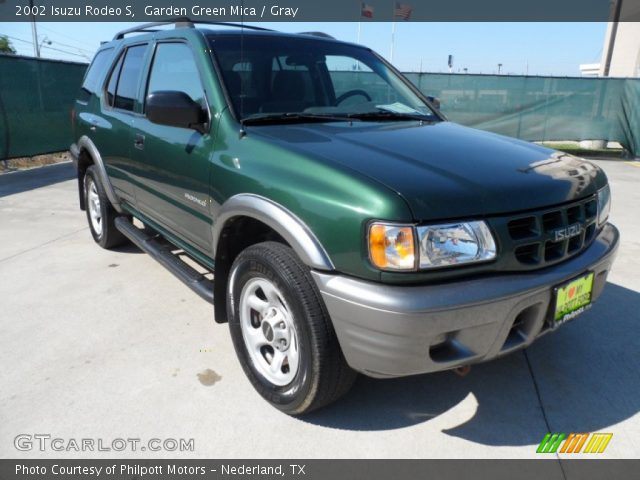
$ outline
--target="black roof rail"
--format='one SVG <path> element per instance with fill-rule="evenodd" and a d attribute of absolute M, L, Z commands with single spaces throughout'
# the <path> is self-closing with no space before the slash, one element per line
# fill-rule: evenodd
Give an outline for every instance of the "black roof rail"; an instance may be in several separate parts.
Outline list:
<path fill-rule="evenodd" d="M 316 31 L 310 31 L 308 32 L 300 32 L 297 34 L 302 35 L 307 35 L 320 37 L 332 39 L 336 38 L 324 32 Z"/>
<path fill-rule="evenodd" d="M 202 21 L 197 20 L 193 21 L 187 17 L 180 17 L 161 21 L 148 23 L 120 31 L 114 36 L 113 40 L 123 39 L 127 34 L 141 32 L 150 32 L 159 31 L 153 27 L 175 24 L 175 28 L 195 28 L 195 24 L 202 24 L 223 26 L 248 29 L 250 30 L 273 31 L 273 30 L 261 27 L 228 22 Z"/>

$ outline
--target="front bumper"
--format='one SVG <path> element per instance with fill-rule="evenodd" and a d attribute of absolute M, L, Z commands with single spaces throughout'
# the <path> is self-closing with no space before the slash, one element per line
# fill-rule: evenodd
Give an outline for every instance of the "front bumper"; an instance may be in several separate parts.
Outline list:
<path fill-rule="evenodd" d="M 540 336 L 554 328 L 547 322 L 554 287 L 591 270 L 595 273 L 592 301 L 601 294 L 616 253 L 619 241 L 619 232 L 612 224 L 606 224 L 591 246 L 576 257 L 551 267 L 532 272 L 503 274 L 426 286 L 394 286 L 364 281 L 340 275 L 312 272 L 326 305 L 347 363 L 356 370 L 373 377 L 396 377 L 444 370 L 488 360 L 527 346 Z"/>

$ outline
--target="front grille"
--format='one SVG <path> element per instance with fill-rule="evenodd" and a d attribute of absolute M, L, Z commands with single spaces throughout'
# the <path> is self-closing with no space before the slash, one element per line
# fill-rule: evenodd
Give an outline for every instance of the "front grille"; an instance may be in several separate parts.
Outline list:
<path fill-rule="evenodd" d="M 496 226 L 502 243 L 502 252 L 511 258 L 509 262 L 513 267 L 518 269 L 539 268 L 562 261 L 578 253 L 592 243 L 596 233 L 597 201 L 595 195 L 582 200 L 558 207 L 545 209 L 534 212 L 501 219 Z"/>

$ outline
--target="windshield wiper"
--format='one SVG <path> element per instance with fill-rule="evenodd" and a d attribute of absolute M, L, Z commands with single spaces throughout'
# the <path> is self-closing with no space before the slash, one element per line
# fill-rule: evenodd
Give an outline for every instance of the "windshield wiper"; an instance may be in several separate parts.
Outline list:
<path fill-rule="evenodd" d="M 372 112 L 352 113 L 348 115 L 349 118 L 353 118 L 361 120 L 381 120 L 385 121 L 388 120 L 392 121 L 399 120 L 434 121 L 438 119 L 433 116 L 418 113 L 414 114 L 385 111 L 380 111 L 376 112 Z"/>
<path fill-rule="evenodd" d="M 345 116 L 339 116 L 316 114 L 297 112 L 287 112 L 289 113 L 265 114 L 258 114 L 252 115 L 241 120 L 242 125 L 272 124 L 285 123 L 299 123 L 348 121 L 353 120 Z"/>

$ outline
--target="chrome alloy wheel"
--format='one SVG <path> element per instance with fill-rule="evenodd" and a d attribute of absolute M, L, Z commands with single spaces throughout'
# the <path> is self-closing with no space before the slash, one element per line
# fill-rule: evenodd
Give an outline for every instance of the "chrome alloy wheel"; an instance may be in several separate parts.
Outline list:
<path fill-rule="evenodd" d="M 296 375 L 299 365 L 299 345 L 291 311 L 278 288 L 270 281 L 264 278 L 254 278 L 246 283 L 241 293 L 239 309 L 240 324 L 245 345 L 251 359 L 257 370 L 271 383 L 278 386 L 284 386 L 292 382 Z"/>
<path fill-rule="evenodd" d="M 100 203 L 100 199 L 95 182 L 92 178 L 87 178 L 87 185 L 86 187 L 88 192 L 87 199 L 91 223 L 95 234 L 99 237 L 101 236 L 103 227 L 102 222 L 102 215 Z"/>

